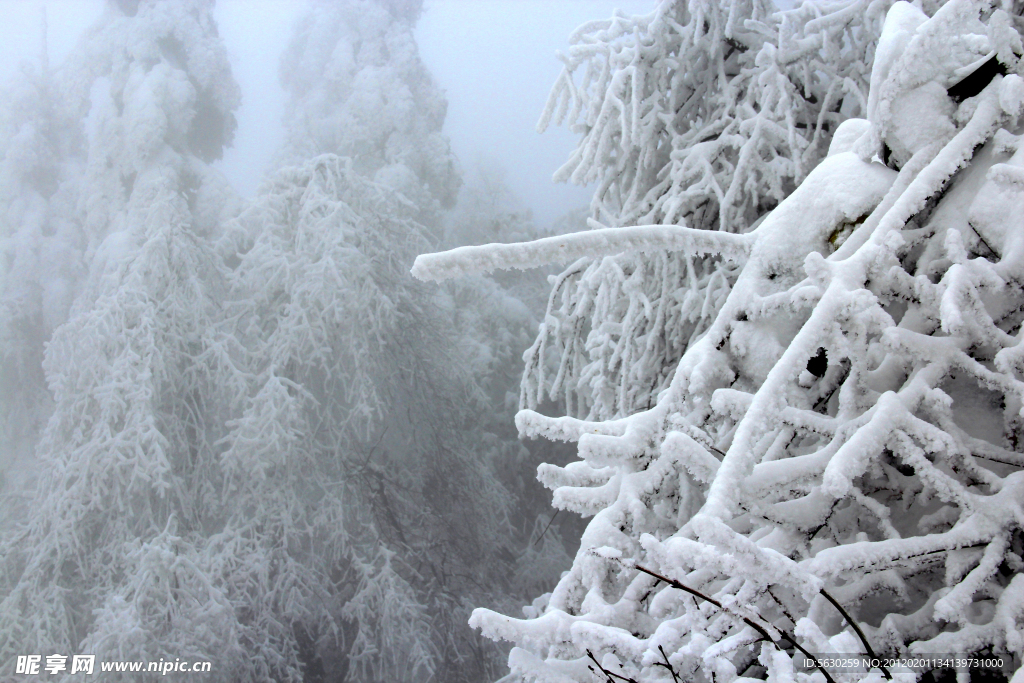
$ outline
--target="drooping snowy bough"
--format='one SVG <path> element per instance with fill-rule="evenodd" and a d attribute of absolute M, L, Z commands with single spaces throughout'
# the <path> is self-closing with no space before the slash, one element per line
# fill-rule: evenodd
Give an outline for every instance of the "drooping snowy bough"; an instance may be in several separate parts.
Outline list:
<path fill-rule="evenodd" d="M 736 266 L 735 282 L 707 328 L 689 343 L 651 407 L 609 419 L 550 418 L 524 408 L 516 420 L 522 434 L 577 442 L 580 460 L 565 467 L 541 466 L 538 477 L 554 491 L 554 505 L 592 517 L 570 572 L 520 620 L 480 608 L 470 621 L 487 635 L 516 643 L 509 660 L 514 674 L 537 681 L 864 680 L 918 675 L 900 667 L 840 671 L 825 665 L 828 656 L 862 654 L 1001 655 L 1003 664 L 988 674 L 1018 680 L 1024 646 L 1024 330 L 1024 157 L 1019 118 L 1024 108 L 1018 7 L 954 0 L 930 15 L 902 1 L 888 12 L 876 52 L 865 119 L 850 119 L 835 130 L 828 156 L 765 218 L 721 252 Z M 539 243 L 420 257 L 418 272 L 473 270 L 496 253 L 541 261 Z M 722 236 L 678 240 L 690 231 L 676 227 L 633 247 L 630 258 L 651 260 L 668 251 L 706 247 Z M 556 261 L 561 243 L 589 241 L 581 234 L 545 250 Z"/>
<path fill-rule="evenodd" d="M 577 30 L 539 127 L 566 122 L 581 136 L 577 149 L 555 179 L 595 184 L 591 212 L 605 226 L 676 224 L 743 232 L 786 196 L 825 155 L 836 127 L 846 118 L 866 115 L 870 59 L 889 0 L 813 3 L 780 13 L 765 1 L 681 2 L 662 1 L 651 15 L 593 22 Z M 548 397 L 565 401 L 567 413 L 579 418 L 608 420 L 650 408 L 670 380 L 672 369 L 686 347 L 709 327 L 739 273 L 716 257 L 685 251 L 654 251 L 639 259 L 634 251 L 603 259 L 586 258 L 573 264 L 556 280 L 541 330 L 527 360 L 521 403 L 534 409 Z"/>

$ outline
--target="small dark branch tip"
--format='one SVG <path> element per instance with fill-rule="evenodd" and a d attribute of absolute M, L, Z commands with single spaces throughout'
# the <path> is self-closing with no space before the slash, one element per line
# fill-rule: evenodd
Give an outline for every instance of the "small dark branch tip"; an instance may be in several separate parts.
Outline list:
<path fill-rule="evenodd" d="M 729 614 L 741 620 L 760 634 L 762 639 L 770 643 L 781 652 L 785 652 L 784 648 L 775 640 L 763 626 L 752 620 L 725 607 L 718 601 L 675 580 L 657 573 L 638 565 L 634 565 L 635 569 L 652 577 L 664 582 L 669 585 L 708 602 Z M 828 672 L 815 657 L 796 641 L 795 637 L 790 635 L 787 631 L 773 626 L 783 637 L 792 642 L 794 647 L 802 653 L 805 657 L 813 662 L 815 667 L 822 673 L 828 683 L 836 683 Z"/>
<path fill-rule="evenodd" d="M 841 605 L 838 601 L 833 598 L 823 587 L 820 592 L 843 616 L 858 636 L 865 648 L 867 654 L 875 661 L 880 661 L 871 647 L 865 635 L 859 626 Z M 892 676 L 885 666 L 879 663 L 878 667 L 881 671 L 887 680 L 892 680 Z"/>

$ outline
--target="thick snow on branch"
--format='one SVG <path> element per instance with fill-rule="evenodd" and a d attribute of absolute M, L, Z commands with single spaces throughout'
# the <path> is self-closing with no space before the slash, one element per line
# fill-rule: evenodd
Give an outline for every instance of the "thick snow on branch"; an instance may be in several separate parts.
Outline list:
<path fill-rule="evenodd" d="M 524 434 L 578 441 L 578 460 L 563 466 L 543 465 L 537 473 L 558 506 L 591 517 L 572 567 L 551 593 L 544 609 L 519 620 L 479 608 L 471 620 L 485 635 L 513 642 L 512 674 L 538 680 L 590 682 L 594 670 L 610 680 L 681 681 L 814 680 L 823 674 L 802 669 L 802 650 L 830 655 L 943 653 L 998 658 L 968 674 L 1019 681 L 1024 650 L 1024 594 L 1017 576 L 1024 568 L 1024 263 L 1021 234 L 1024 86 L 1020 73 L 1021 36 L 1008 11 L 970 0 L 953 0 L 938 9 L 896 2 L 880 34 L 867 120 L 844 123 L 827 157 L 746 236 L 749 252 L 728 279 L 728 294 L 675 359 L 617 342 L 642 327 L 619 322 L 665 315 L 646 294 L 661 290 L 681 301 L 704 285 L 696 272 L 674 281 L 649 265 L 618 258 L 578 263 L 554 280 L 553 304 L 528 361 L 527 396 L 538 397 L 536 376 L 555 375 L 552 387 L 572 383 L 585 419 L 544 418 L 533 405 L 518 418 Z M 976 95 L 953 100 L 947 89 L 996 53 L 1002 66 Z M 846 681 L 914 680 L 922 671 L 877 669 L 829 673 Z M 807 22 L 824 31 L 861 4 L 814 5 L 829 20 Z M 697 3 L 665 3 L 643 31 L 672 11 L 703 17 Z M 544 363 L 543 346 L 563 339 L 558 363 Z M 823 42 L 807 41 L 807 49 L 826 51 Z M 575 371 L 602 363 L 601 372 Z"/>
<path fill-rule="evenodd" d="M 670 225 L 648 225 L 625 228 L 608 228 L 592 221 L 595 230 L 545 238 L 518 244 L 495 244 L 461 247 L 445 252 L 418 256 L 411 271 L 414 276 L 422 280 L 439 281 L 455 277 L 488 273 L 500 269 L 529 269 L 551 264 L 566 264 L 584 257 L 596 258 L 634 252 L 650 254 L 659 252 L 678 251 L 704 255 L 715 254 L 732 261 L 741 260 L 747 253 L 750 241 L 743 236 Z"/>
<path fill-rule="evenodd" d="M 665 0 L 649 16 L 620 16 L 583 26 L 570 38 L 575 42 L 562 58 L 565 66 L 550 95 L 537 128 L 542 130 L 552 123 L 566 123 L 582 133 L 578 147 L 554 178 L 580 184 L 597 184 L 591 206 L 596 218 L 613 224 L 676 223 L 740 231 L 786 196 L 826 153 L 830 136 L 844 119 L 866 113 L 870 57 L 888 3 L 868 0 L 805 4 L 782 13 L 764 0 L 732 0 L 703 4 Z"/>
<path fill-rule="evenodd" d="M 592 214 L 608 226 L 674 224 L 739 233 L 747 232 L 796 187 L 827 153 L 848 150 L 860 132 L 843 123 L 866 112 L 871 56 L 890 0 L 842 0 L 830 3 L 807 3 L 781 13 L 762 0 L 727 0 L 708 3 L 662 0 L 648 16 L 617 16 L 580 27 L 570 39 L 573 44 L 562 57 L 565 68 L 553 88 L 538 127 L 564 123 L 581 136 L 577 148 L 555 179 L 594 184 Z M 686 349 L 708 330 L 739 274 L 737 265 L 691 252 L 668 251 L 645 254 L 631 252 L 574 262 L 557 278 L 536 342 L 528 353 L 520 400 L 521 408 L 534 408 L 548 400 L 564 400 L 568 414 L 587 419 L 612 419 L 650 408 L 670 381 L 672 370 Z"/>

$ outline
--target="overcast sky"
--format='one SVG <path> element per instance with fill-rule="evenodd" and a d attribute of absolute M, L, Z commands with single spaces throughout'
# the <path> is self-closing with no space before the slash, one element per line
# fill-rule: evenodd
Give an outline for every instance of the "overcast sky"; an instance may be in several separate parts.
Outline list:
<path fill-rule="evenodd" d="M 564 126 L 552 127 L 540 135 L 535 128 L 552 86 L 562 69 L 555 52 L 568 48 L 568 36 L 584 22 L 610 17 L 616 8 L 628 13 L 644 13 L 654 9 L 655 0 L 428 0 L 416 32 L 423 60 L 447 94 L 449 106 L 445 129 L 464 168 L 470 171 L 480 156 L 489 163 L 496 161 L 509 170 L 506 180 L 514 192 L 534 211 L 539 224 L 547 223 L 571 208 L 588 205 L 590 196 L 586 189 L 552 182 L 552 173 L 565 162 L 575 145 L 575 138 Z"/>
<path fill-rule="evenodd" d="M 628 14 L 652 11 L 656 0 L 427 0 L 416 34 L 423 60 L 450 99 L 445 130 L 466 172 L 470 174 L 480 160 L 487 166 L 499 165 L 507 169 L 506 182 L 543 224 L 590 200 L 586 189 L 551 183 L 551 176 L 572 150 L 575 138 L 564 128 L 552 128 L 540 136 L 534 128 L 561 66 L 555 53 L 568 47 L 567 36 L 585 21 L 609 17 L 617 7 Z M 280 123 L 284 96 L 277 82 L 277 61 L 289 38 L 290 27 L 304 4 L 293 0 L 219 0 L 215 14 L 243 95 L 235 144 L 219 165 L 241 194 L 251 197 L 283 135 Z M 81 33 L 102 12 L 102 0 L 0 0 L 4 22 L 0 30 L 0 77 L 9 78 L 23 59 L 39 59 L 42 7 L 47 6 L 49 55 L 54 66 L 64 58 Z"/>

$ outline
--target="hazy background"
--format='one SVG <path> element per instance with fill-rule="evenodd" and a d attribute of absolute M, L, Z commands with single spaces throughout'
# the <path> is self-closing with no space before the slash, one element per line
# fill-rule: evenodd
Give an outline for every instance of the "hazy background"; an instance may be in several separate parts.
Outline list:
<path fill-rule="evenodd" d="M 568 47 L 568 35 L 584 22 L 610 17 L 616 8 L 628 14 L 651 12 L 656 0 L 427 0 L 416 32 L 423 61 L 447 94 L 449 106 L 445 128 L 465 173 L 471 174 L 478 165 L 506 168 L 506 184 L 533 211 L 538 224 L 544 225 L 570 209 L 590 202 L 587 189 L 551 182 L 552 173 L 564 162 L 574 145 L 574 137 L 565 127 L 553 127 L 540 136 L 535 126 L 561 66 L 555 53 Z M 285 96 L 278 83 L 278 59 L 289 39 L 292 24 L 305 3 L 295 0 L 218 0 L 216 15 L 243 98 L 234 145 L 218 165 L 242 195 L 251 196 L 284 135 L 280 124 Z M 24 59 L 40 59 L 43 6 L 47 9 L 49 60 L 54 67 L 62 61 L 83 30 L 101 14 L 103 0 L 0 0 L 3 24 L 0 28 L 0 78 L 6 80 Z"/>

